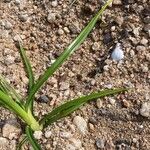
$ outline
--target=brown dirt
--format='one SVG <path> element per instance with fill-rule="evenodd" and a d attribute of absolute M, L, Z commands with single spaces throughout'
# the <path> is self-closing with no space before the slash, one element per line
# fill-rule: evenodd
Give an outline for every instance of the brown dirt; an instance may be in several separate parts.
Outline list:
<path fill-rule="evenodd" d="M 109 97 L 103 99 L 101 106 L 97 106 L 99 101 L 89 103 L 66 118 L 45 129 L 40 140 L 43 149 L 54 150 L 65 150 L 68 143 L 70 143 L 68 138 L 60 137 L 60 132 L 71 132 L 73 138 L 80 140 L 82 144 L 81 148 L 75 149 L 93 150 L 98 149 L 95 143 L 98 139 L 104 140 L 104 149 L 109 150 L 113 150 L 117 149 L 122 150 L 150 150 L 150 120 L 146 117 L 142 117 L 139 113 L 140 108 L 142 103 L 149 100 L 150 77 L 149 66 L 150 58 L 149 43 L 142 41 L 148 41 L 150 34 L 148 30 L 149 20 L 148 0 L 125 0 L 117 5 L 115 0 L 114 4 L 108 8 L 102 18 L 103 22 L 99 21 L 92 32 L 83 44 L 49 80 L 37 95 L 37 99 L 42 94 L 48 95 L 50 101 L 46 104 L 35 102 L 35 114 L 40 116 L 51 110 L 62 103 L 66 100 L 72 99 L 82 94 L 87 94 L 102 89 L 112 87 L 121 87 L 126 86 L 134 89 L 126 93 L 115 96 L 111 98 Z M 102 0 L 98 0 L 92 1 L 88 0 L 76 1 L 69 9 L 70 3 L 68 0 L 62 0 L 58 1 L 58 5 L 54 7 L 52 1 L 44 0 L 43 1 L 37 0 L 22 0 L 19 5 L 16 0 L 11 0 L 9 3 L 2 0 L 0 2 L 0 71 L 23 96 L 25 96 L 28 81 L 19 54 L 15 41 L 21 40 L 32 63 L 33 71 L 37 78 L 41 75 L 44 70 L 55 60 L 66 47 L 79 33 L 101 6 Z M 72 121 L 75 115 L 82 116 L 86 121 L 88 125 L 88 133 L 85 135 L 80 134 L 74 125 Z M 122 45 L 125 57 L 119 62 L 113 61 L 110 57 L 111 50 L 119 41 Z M 5 120 L 14 116 L 0 107 L 1 116 L 1 120 Z M 47 19 L 48 13 L 53 13 L 57 17 L 50 23 Z M 50 129 L 53 135 L 48 139 L 44 137 L 44 133 Z M 64 91 L 60 88 L 63 83 L 70 84 Z M 112 105 L 111 101 L 112 99 L 116 101 Z M 98 45 L 95 49 L 94 43 Z M 7 20 L 11 25 L 6 24 Z M 30 148 L 27 144 L 26 148 Z"/>

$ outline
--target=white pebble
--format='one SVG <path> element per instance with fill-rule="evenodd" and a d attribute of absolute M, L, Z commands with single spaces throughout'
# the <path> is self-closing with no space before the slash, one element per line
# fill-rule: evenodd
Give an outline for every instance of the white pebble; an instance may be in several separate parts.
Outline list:
<path fill-rule="evenodd" d="M 69 138 L 71 138 L 72 134 L 69 132 L 60 132 L 60 137 L 68 139 Z"/>
<path fill-rule="evenodd" d="M 42 133 L 43 135 L 42 131 L 35 131 L 34 133 L 34 137 L 37 139 L 41 139 L 42 137 Z"/>
<path fill-rule="evenodd" d="M 76 150 L 76 148 L 71 144 L 67 144 L 65 149 L 68 150 Z"/>
<path fill-rule="evenodd" d="M 9 142 L 7 138 L 0 137 L 0 149 L 5 150 L 6 148 L 7 150 L 9 146 Z"/>
<path fill-rule="evenodd" d="M 148 42 L 148 40 L 144 38 L 141 40 L 141 44 L 144 45 L 146 45 Z"/>
<path fill-rule="evenodd" d="M 117 43 L 116 46 L 111 55 L 111 58 L 117 61 L 119 61 L 124 58 L 124 54 L 122 48 L 121 49 L 121 44 L 119 43 Z"/>
<path fill-rule="evenodd" d="M 56 7 L 58 4 L 57 0 L 53 1 L 52 1 L 51 5 L 54 7 Z"/>
<path fill-rule="evenodd" d="M 87 128 L 88 130 L 87 125 L 87 124 L 83 117 L 77 116 L 75 116 L 73 120 L 73 122 L 77 127 L 81 134 L 83 134 L 83 135 L 87 133 Z"/>
<path fill-rule="evenodd" d="M 45 137 L 48 138 L 50 138 L 52 134 L 52 132 L 50 131 L 46 131 L 45 133 Z"/>
<path fill-rule="evenodd" d="M 72 138 L 68 140 L 72 143 L 72 145 L 76 147 L 76 149 L 80 149 L 82 145 L 81 141 L 78 139 Z"/>
<path fill-rule="evenodd" d="M 5 125 L 4 125 L 2 129 L 2 133 L 3 137 L 5 137 L 9 139 L 17 139 L 20 135 L 21 133 L 20 124 L 18 124 L 18 122 L 14 119 L 10 119 L 10 121 L 9 119 Z"/>
<path fill-rule="evenodd" d="M 140 114 L 145 117 L 150 117 L 150 101 L 148 102 L 143 103 L 140 110 Z"/>

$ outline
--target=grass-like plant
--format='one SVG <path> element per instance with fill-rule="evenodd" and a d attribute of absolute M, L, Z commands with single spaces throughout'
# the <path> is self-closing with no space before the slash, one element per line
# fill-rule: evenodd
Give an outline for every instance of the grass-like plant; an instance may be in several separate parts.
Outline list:
<path fill-rule="evenodd" d="M 26 126 L 25 133 L 25 137 L 19 144 L 18 149 L 21 149 L 22 144 L 26 141 L 28 140 L 32 146 L 34 150 L 40 150 L 41 148 L 39 144 L 37 142 L 33 135 L 34 131 L 42 130 L 46 127 L 59 119 L 64 117 L 68 115 L 77 109 L 82 105 L 91 100 L 102 97 L 122 92 L 128 90 L 125 88 L 109 89 L 90 94 L 89 95 L 80 97 L 76 99 L 70 101 L 56 108 L 52 111 L 44 116 L 43 117 L 43 118 L 38 120 L 34 115 L 33 107 L 33 103 L 35 98 L 35 95 L 39 90 L 43 84 L 47 81 L 49 77 L 53 75 L 53 74 L 73 52 L 76 48 L 77 49 L 86 38 L 90 32 L 93 28 L 95 24 L 106 8 L 112 1 L 113 0 L 108 0 L 107 2 L 101 9 L 92 19 L 88 24 L 72 43 L 68 46 L 55 62 L 49 67 L 47 69 L 44 73 L 39 79 L 35 81 L 31 66 L 23 48 L 19 42 L 20 47 L 20 51 L 21 57 L 23 61 L 27 75 L 29 79 L 28 94 L 26 98 L 22 98 L 11 86 L 4 78 L 5 77 L 0 76 L 0 105 L 13 112 L 23 121 Z M 22 100 L 25 99 L 25 101 Z"/>

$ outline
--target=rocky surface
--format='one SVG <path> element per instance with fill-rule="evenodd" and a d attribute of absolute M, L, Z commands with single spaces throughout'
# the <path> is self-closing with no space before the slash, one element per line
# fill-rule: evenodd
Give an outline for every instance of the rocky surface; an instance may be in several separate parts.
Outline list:
<path fill-rule="evenodd" d="M 129 87 L 133 89 L 128 92 L 107 98 L 103 98 L 101 103 L 99 99 L 98 100 L 85 105 L 71 115 L 46 128 L 43 132 L 36 132 L 35 136 L 41 144 L 43 149 L 52 150 L 93 150 L 100 149 L 113 150 L 117 149 L 146 150 L 150 150 L 150 112 L 149 107 L 150 95 L 149 91 L 150 87 L 150 73 L 149 69 L 150 63 L 150 48 L 149 44 L 150 32 L 149 15 L 149 0 L 114 0 L 112 4 L 105 12 L 102 17 L 102 21 L 98 21 L 94 29 L 82 45 L 52 77 L 36 96 L 38 102 L 35 102 L 35 115 L 40 117 L 66 101 L 85 94 L 105 88 L 124 87 Z M 97 12 L 104 2 L 103 0 L 85 0 L 81 1 L 77 0 L 73 5 L 70 5 L 72 1 L 62 0 L 54 0 L 50 1 L 46 0 L 39 1 L 31 0 L 0 0 L 0 73 L 4 75 L 11 84 L 24 96 L 26 96 L 28 80 L 23 67 L 16 44 L 16 40 L 22 42 L 26 50 L 27 55 L 30 59 L 32 63 L 33 71 L 37 79 L 48 66 L 52 64 L 66 47 L 80 32 L 90 19 Z M 0 108 L 0 149 L 14 149 L 18 141 L 22 132 L 20 127 L 10 124 L 6 121 L 15 116 L 3 108 Z M 113 60 L 112 55 L 114 49 L 117 43 L 121 43 L 121 49 L 123 52 L 123 57 L 119 57 L 119 61 Z M 73 120 L 78 116 L 83 117 L 78 121 Z M 42 97 L 42 103 L 39 103 L 38 99 Z M 24 149 L 30 149 L 28 143 Z M 86 131 L 84 135 L 82 131 Z"/>

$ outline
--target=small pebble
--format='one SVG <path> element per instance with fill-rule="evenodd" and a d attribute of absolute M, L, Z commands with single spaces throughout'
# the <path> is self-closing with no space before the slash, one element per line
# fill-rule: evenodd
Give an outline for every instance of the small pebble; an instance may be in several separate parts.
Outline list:
<path fill-rule="evenodd" d="M 113 39 L 111 35 L 111 33 L 107 32 L 109 33 L 104 34 L 103 40 L 104 44 L 107 44 L 113 41 Z"/>
<path fill-rule="evenodd" d="M 97 139 L 96 142 L 97 149 L 98 148 L 102 149 L 105 148 L 105 141 L 102 139 Z"/>
<path fill-rule="evenodd" d="M 66 27 L 64 27 L 64 32 L 66 33 L 70 33 L 70 30 Z"/>
<path fill-rule="evenodd" d="M 19 42 L 17 41 L 21 42 L 22 40 L 20 35 L 16 34 L 13 39 L 15 42 Z"/>
<path fill-rule="evenodd" d="M 12 24 L 8 21 L 6 21 L 5 24 L 5 29 L 9 30 L 10 29 L 12 28 Z"/>
<path fill-rule="evenodd" d="M 135 36 L 135 37 L 139 37 L 139 33 L 140 35 L 139 30 L 139 26 L 138 28 L 134 28 L 133 31 L 133 32 Z"/>
<path fill-rule="evenodd" d="M 126 100 L 121 101 L 123 102 L 123 106 L 127 108 L 131 106 L 130 105 L 128 101 Z"/>
<path fill-rule="evenodd" d="M 123 24 L 124 20 L 125 19 L 121 16 L 117 16 L 115 20 L 118 25 L 121 26 Z"/>
<path fill-rule="evenodd" d="M 58 35 L 63 35 L 64 33 L 64 31 L 62 29 L 58 29 L 58 33 L 57 31 Z"/>
<path fill-rule="evenodd" d="M 15 3 L 17 5 L 21 4 L 20 3 L 20 0 L 15 0 L 14 4 Z"/>
<path fill-rule="evenodd" d="M 121 49 L 121 44 L 119 43 L 117 43 L 116 46 L 111 55 L 111 58 L 114 60 L 119 61 L 124 58 L 124 54 L 122 48 Z"/>
<path fill-rule="evenodd" d="M 52 1 L 51 5 L 53 6 L 51 7 L 56 7 L 58 5 L 58 1 L 57 0 L 53 0 L 55 1 Z"/>
<path fill-rule="evenodd" d="M 49 98 L 45 95 L 42 95 L 38 98 L 38 102 L 44 103 L 48 103 L 49 102 Z"/>
<path fill-rule="evenodd" d="M 146 50 L 145 46 L 139 45 L 136 47 L 137 52 L 138 51 L 145 51 Z"/>
<path fill-rule="evenodd" d="M 150 101 L 143 103 L 140 110 L 140 114 L 145 117 L 150 117 Z"/>
<path fill-rule="evenodd" d="M 47 17 L 47 21 L 50 23 L 54 23 L 56 19 L 56 13 L 49 13 Z"/>
<path fill-rule="evenodd" d="M 103 105 L 103 103 L 101 99 L 97 99 L 96 102 L 96 104 L 97 108 L 101 108 Z"/>
<path fill-rule="evenodd" d="M 76 147 L 75 146 L 71 144 L 67 144 L 65 150 L 76 150 Z"/>
<path fill-rule="evenodd" d="M 80 32 L 79 26 L 76 22 L 76 24 L 73 24 L 69 26 L 69 31 L 70 29 L 71 33 L 76 34 Z"/>
<path fill-rule="evenodd" d="M 75 116 L 73 120 L 73 122 L 77 127 L 81 134 L 83 134 L 83 135 L 87 133 L 87 128 L 88 130 L 87 125 L 87 124 L 83 117 L 77 116 Z"/>
<path fill-rule="evenodd" d="M 142 67 L 142 72 L 146 73 L 147 71 L 148 73 L 149 69 L 147 65 L 144 66 L 143 64 L 142 66 L 141 69 Z"/>
<path fill-rule="evenodd" d="M 112 106 L 113 105 L 116 103 L 116 100 L 112 98 L 109 98 L 109 102 Z"/>
<path fill-rule="evenodd" d="M 122 3 L 122 1 L 120 0 L 113 0 L 113 4 L 116 5 L 121 5 Z"/>
<path fill-rule="evenodd" d="M 19 18 L 22 22 L 26 22 L 28 19 L 28 15 L 26 14 L 21 14 L 20 13 Z"/>
<path fill-rule="evenodd" d="M 144 38 L 142 38 L 141 43 L 142 45 L 146 45 L 148 42 L 148 40 Z"/>
<path fill-rule="evenodd" d="M 11 2 L 13 0 L 4 0 L 4 2 Z"/>
<path fill-rule="evenodd" d="M 45 137 L 48 138 L 50 138 L 52 134 L 52 132 L 50 131 L 46 131 L 45 133 Z"/>
<path fill-rule="evenodd" d="M 10 55 L 7 55 L 4 61 L 7 66 L 13 64 L 14 64 L 15 59 L 16 58 Z"/>
<path fill-rule="evenodd" d="M 72 134 L 69 132 L 60 132 L 60 137 L 65 138 L 67 139 L 72 137 Z"/>
<path fill-rule="evenodd" d="M 63 82 L 61 82 L 60 85 L 60 90 L 65 90 L 69 89 L 69 85 L 70 87 L 69 83 Z"/>
<path fill-rule="evenodd" d="M 99 50 L 100 46 L 101 45 L 97 42 L 94 42 L 92 46 L 92 50 Z"/>
<path fill-rule="evenodd" d="M 81 141 L 78 139 L 72 138 L 68 140 L 72 143 L 71 144 L 77 149 L 80 149 L 82 145 Z"/>
<path fill-rule="evenodd" d="M 93 125 L 97 124 L 97 120 L 93 117 L 90 117 L 89 120 L 89 122 L 93 124 Z"/>
<path fill-rule="evenodd" d="M 9 144 L 9 142 L 7 138 L 1 137 L 0 138 L 0 149 L 3 150 L 8 150 Z"/>
<path fill-rule="evenodd" d="M 4 125 L 2 129 L 2 133 L 3 137 L 5 137 L 12 140 L 12 139 L 16 139 L 20 136 L 21 132 L 20 125 L 15 119 L 9 119 L 11 120 L 7 120 L 6 124 Z"/>
<path fill-rule="evenodd" d="M 34 133 L 34 137 L 39 140 L 40 139 L 42 139 L 42 133 L 43 135 L 42 131 L 35 131 Z"/>

